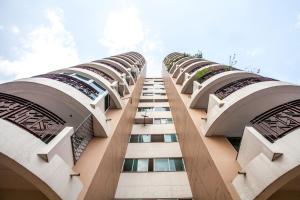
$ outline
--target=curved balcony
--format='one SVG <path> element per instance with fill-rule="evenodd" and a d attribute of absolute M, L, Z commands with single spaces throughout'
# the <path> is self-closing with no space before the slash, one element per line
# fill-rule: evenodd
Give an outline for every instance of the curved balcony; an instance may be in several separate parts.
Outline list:
<path fill-rule="evenodd" d="M 110 96 L 112 102 L 110 103 L 111 108 L 122 108 L 122 102 L 120 98 L 120 96 L 116 87 L 117 85 L 117 83 L 116 82 L 113 86 L 110 82 L 100 75 L 96 73 L 94 72 L 96 71 L 91 71 L 86 68 L 65 68 L 67 69 L 58 70 L 52 73 L 74 73 L 78 74 L 95 81 L 96 83 L 106 90 L 107 90 Z"/>
<path fill-rule="evenodd" d="M 117 81 L 118 89 L 120 95 L 123 96 L 124 94 L 122 93 L 128 94 L 130 93 L 128 85 L 125 79 L 118 73 L 114 70 L 113 70 L 109 67 L 107 65 L 95 63 L 87 63 L 85 64 L 78 65 L 73 67 L 76 68 L 83 68 L 87 70 L 92 71 L 97 74 L 109 81 L 113 88 L 114 86 L 115 88 L 115 81 Z M 103 74 L 104 72 L 104 76 Z"/>
<path fill-rule="evenodd" d="M 207 74 L 207 76 L 201 78 L 194 82 L 193 93 L 191 97 L 190 109 L 191 108 L 200 108 L 207 109 L 208 105 L 209 96 L 210 94 L 214 94 L 217 90 L 226 85 L 234 81 L 250 77 L 259 77 L 259 75 L 253 74 L 248 72 L 233 70 L 235 71 L 229 71 L 228 72 L 229 68 L 218 67 L 213 69 L 214 74 Z M 209 76 L 212 75 L 214 76 Z"/>
<path fill-rule="evenodd" d="M 100 59 L 102 60 L 93 61 L 94 63 L 98 63 L 106 65 L 112 68 L 117 71 L 122 75 L 124 73 L 126 77 L 125 78 L 127 82 L 129 85 L 133 85 L 135 83 L 134 79 L 131 74 L 128 70 L 127 68 L 120 64 L 114 61 L 107 59 Z"/>
<path fill-rule="evenodd" d="M 182 55 L 180 54 L 182 53 L 174 52 L 169 54 L 164 58 L 163 63 L 166 65 L 169 61 L 169 60 L 178 55 Z"/>
<path fill-rule="evenodd" d="M 104 109 L 102 106 L 103 102 L 101 100 L 103 96 L 101 95 L 94 100 L 89 97 L 89 90 L 85 90 L 84 82 L 76 86 L 77 82 L 67 79 L 63 77 L 59 77 L 52 79 L 53 74 L 49 74 L 43 78 L 42 76 L 23 79 L 18 80 L 14 82 L 6 83 L 1 85 L 0 92 L 4 92 L 9 91 L 9 93 L 29 100 L 35 102 L 52 111 L 65 120 L 68 125 L 75 128 L 91 113 L 93 114 L 94 128 L 94 136 L 107 137 L 107 133 L 108 127 L 106 121 L 106 117 L 104 113 Z"/>
<path fill-rule="evenodd" d="M 180 73 L 176 81 L 176 84 L 182 84 L 187 77 L 185 77 L 190 75 L 188 74 L 192 71 L 195 71 L 200 69 L 206 66 L 216 64 L 216 63 L 208 61 L 200 61 L 196 62 L 190 65 L 185 68 L 181 68 Z"/>
<path fill-rule="evenodd" d="M 193 82 L 198 80 L 199 79 L 198 75 L 199 76 L 200 71 L 208 69 L 206 70 L 208 70 L 203 76 L 207 77 L 205 78 L 207 79 L 215 75 L 229 70 L 228 66 L 223 65 L 219 64 L 213 64 L 208 66 L 202 67 L 199 69 L 196 68 L 188 73 L 188 75 L 186 76 L 184 81 L 182 85 L 181 93 L 186 94 L 192 94 L 193 92 Z"/>
<path fill-rule="evenodd" d="M 263 196 L 267 200 L 272 194 L 288 192 L 289 198 L 296 199 L 299 195 L 299 187 L 298 183 L 300 176 L 300 163 L 299 159 L 300 153 L 300 149 L 298 144 L 300 131 L 299 127 L 300 123 L 299 117 L 300 115 L 300 100 L 298 99 L 272 108 L 260 114 L 251 120 L 251 123 L 245 128 L 237 159 L 241 166 L 243 172 L 247 176 L 237 175 L 233 182 L 233 184 L 240 195 L 242 199 L 255 199 L 260 196 Z"/>
<path fill-rule="evenodd" d="M 180 64 L 190 59 L 192 57 L 187 56 L 183 56 L 185 57 L 182 57 L 175 62 L 174 63 L 172 67 L 170 68 L 169 73 L 173 74 L 176 69 L 177 69 Z"/>
<path fill-rule="evenodd" d="M 122 65 L 126 68 L 131 68 L 132 67 L 130 63 L 125 60 L 118 57 L 108 57 L 104 59 L 109 60 L 111 60 L 118 63 Z"/>
<path fill-rule="evenodd" d="M 191 57 L 191 58 L 183 62 L 179 65 L 178 66 L 174 72 L 172 76 L 173 78 L 177 78 L 181 71 L 181 69 L 184 69 L 190 65 L 196 62 L 203 61 L 205 60 L 203 59 L 197 58 Z"/>
<path fill-rule="evenodd" d="M 185 55 L 180 53 L 176 53 L 174 54 L 167 59 L 166 60 L 164 63 L 164 64 L 167 68 L 168 71 L 170 71 L 170 69 L 174 66 L 174 62 L 175 63 L 179 60 L 187 56 Z"/>
<path fill-rule="evenodd" d="M 228 137 L 241 137 L 243 133 L 244 128 L 255 116 L 283 103 L 300 98 L 300 87 L 291 84 L 278 81 L 261 81 L 263 82 L 254 83 L 238 89 L 222 100 L 221 100 L 214 94 L 210 94 L 209 99 L 209 103 L 207 113 L 207 117 L 202 120 L 203 127 L 203 131 L 206 136 L 222 135 Z"/>

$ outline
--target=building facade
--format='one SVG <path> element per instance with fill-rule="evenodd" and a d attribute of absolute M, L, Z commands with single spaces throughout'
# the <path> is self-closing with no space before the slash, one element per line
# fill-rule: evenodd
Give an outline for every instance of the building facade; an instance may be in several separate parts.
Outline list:
<path fill-rule="evenodd" d="M 194 199 L 243 199 L 247 200 L 254 199 L 300 199 L 300 158 L 300 147 L 297 142 L 300 135 L 299 122 L 300 106 L 300 86 L 261 76 L 255 73 L 243 71 L 230 66 L 220 64 L 197 57 L 175 52 L 168 55 L 163 62 L 163 77 L 171 109 L 173 113 L 175 126 L 178 135 L 181 140 L 179 140 Z"/>
<path fill-rule="evenodd" d="M 300 146 L 298 142 L 300 133 L 300 86 L 273 79 L 225 65 L 219 64 L 199 57 L 175 52 L 167 55 L 163 61 L 161 78 L 146 78 L 146 62 L 143 56 L 136 52 L 129 52 L 40 75 L 5 83 L 0 85 L 0 199 L 65 199 L 69 200 L 120 199 L 149 199 L 188 200 L 192 199 L 217 200 L 287 199 L 292 200 L 300 199 Z"/>
<path fill-rule="evenodd" d="M 146 70 L 146 62 L 141 54 L 134 52 L 127 53 L 118 55 L 32 77 L 5 83 L 0 85 L 0 125 L 1 129 L 0 150 L 0 199 L 113 199 L 120 174 L 126 149 L 128 137 L 130 133 L 139 99 Z"/>

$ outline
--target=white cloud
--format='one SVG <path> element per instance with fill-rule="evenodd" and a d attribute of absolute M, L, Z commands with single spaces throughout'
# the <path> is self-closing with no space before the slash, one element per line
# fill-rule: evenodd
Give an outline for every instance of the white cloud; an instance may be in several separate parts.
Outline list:
<path fill-rule="evenodd" d="M 20 51 L 15 53 L 19 55 L 17 59 L 11 60 L 0 58 L 0 74 L 7 76 L 14 76 L 14 78 L 20 78 L 27 77 L 47 72 L 79 63 L 79 57 L 75 45 L 74 39 L 71 33 L 66 30 L 63 23 L 63 11 L 60 9 L 52 9 L 46 11 L 45 16 L 48 21 L 48 25 L 42 25 L 32 30 L 25 38 L 25 39 L 18 48 Z"/>
<path fill-rule="evenodd" d="M 247 52 L 248 55 L 254 57 L 262 55 L 264 53 L 264 49 L 260 48 L 255 48 Z"/>
<path fill-rule="evenodd" d="M 162 51 L 162 43 L 158 36 L 152 33 L 150 28 L 146 27 L 139 15 L 139 12 L 137 8 L 134 4 L 132 4 L 117 10 L 110 11 L 107 17 L 102 37 L 99 39 L 99 43 L 105 47 L 111 55 L 128 51 L 137 51 L 142 54 L 145 58 L 147 62 L 148 70 L 151 76 L 161 74 L 161 61 L 156 58 L 155 52 Z"/>
<path fill-rule="evenodd" d="M 0 30 L 3 30 L 4 28 L 4 26 L 2 25 L 0 25 Z"/>
<path fill-rule="evenodd" d="M 19 34 L 20 32 L 19 28 L 17 26 L 13 25 L 11 28 L 11 32 L 14 34 Z"/>

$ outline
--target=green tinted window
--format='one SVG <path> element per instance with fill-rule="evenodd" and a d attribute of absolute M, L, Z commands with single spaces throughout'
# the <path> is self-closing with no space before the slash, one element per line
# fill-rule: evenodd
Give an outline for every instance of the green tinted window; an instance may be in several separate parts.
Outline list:
<path fill-rule="evenodd" d="M 177 142 L 177 139 L 176 134 L 165 134 L 164 137 L 164 142 Z"/>
<path fill-rule="evenodd" d="M 169 161 L 170 167 L 170 171 L 184 171 L 184 167 L 183 162 L 181 158 L 170 158 Z"/>
<path fill-rule="evenodd" d="M 123 171 L 132 171 L 133 159 L 125 159 L 124 166 L 123 167 Z"/>
<path fill-rule="evenodd" d="M 131 135 L 130 139 L 130 143 L 137 143 L 139 138 L 139 135 Z"/>
<path fill-rule="evenodd" d="M 168 158 L 161 158 L 157 159 L 154 159 L 154 171 L 169 171 L 169 167 Z"/>

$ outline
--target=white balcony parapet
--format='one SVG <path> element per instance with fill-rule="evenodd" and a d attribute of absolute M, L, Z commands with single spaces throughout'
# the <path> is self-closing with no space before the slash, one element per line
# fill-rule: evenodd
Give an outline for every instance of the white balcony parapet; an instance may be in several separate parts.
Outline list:
<path fill-rule="evenodd" d="M 58 155 L 71 167 L 75 166 L 74 165 L 71 140 L 71 135 L 75 133 L 73 127 L 65 127 L 57 136 L 52 139 L 50 143 L 49 143 L 38 152 L 37 155 L 39 156 L 47 162 L 50 162 L 53 157 L 57 154 Z"/>

